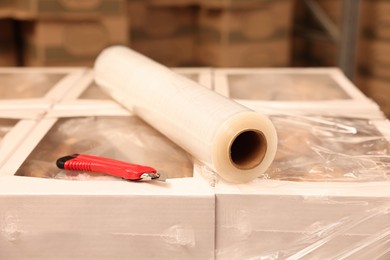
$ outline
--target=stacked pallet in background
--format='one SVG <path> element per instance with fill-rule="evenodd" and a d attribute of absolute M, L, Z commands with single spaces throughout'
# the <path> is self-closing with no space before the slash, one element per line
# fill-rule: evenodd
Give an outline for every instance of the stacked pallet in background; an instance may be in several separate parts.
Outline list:
<path fill-rule="evenodd" d="M 110 16 L 123 15 L 126 1 L 122 0 L 87 0 L 83 1 L 71 0 L 14 0 L 14 17 L 20 19 L 35 19 L 74 20 L 99 19 L 103 16 Z"/>
<path fill-rule="evenodd" d="M 357 86 L 367 95 L 375 100 L 388 117 L 390 117 L 390 15 L 390 1 L 384 0 L 363 0 L 360 12 L 360 36 L 358 41 L 356 75 L 354 80 Z M 294 52 L 294 56 L 300 55 L 306 57 L 305 66 L 338 66 L 338 47 L 336 43 L 329 40 L 310 38 L 306 36 L 303 44 L 299 40 L 303 41 L 302 36 L 295 41 Z M 341 28 L 342 6 L 342 1 L 316 0 L 318 4 L 325 12 L 332 21 Z M 315 24 L 314 18 L 306 13 L 306 24 Z M 314 26 L 314 30 L 319 28 Z"/>
<path fill-rule="evenodd" d="M 291 66 L 296 67 L 305 67 L 306 63 L 307 55 L 307 44 L 304 38 L 296 32 L 300 32 L 302 29 L 302 25 L 306 23 L 307 11 L 303 1 L 295 1 L 293 12 L 293 19 L 292 23 L 293 31 L 291 37 L 292 37 L 291 46 Z"/>
<path fill-rule="evenodd" d="M 11 20 L 13 8 L 13 4 L 12 0 L 0 0 L 0 66 L 17 66 L 17 56 L 15 45 L 15 39 L 14 26 L 12 20 Z"/>
<path fill-rule="evenodd" d="M 287 0 L 268 1 L 264 0 L 247 1 L 241 2 L 237 1 L 233 2 L 220 0 L 210 1 L 190 0 L 186 1 L 174 0 L 156 1 L 158 0 L 140 1 L 130 0 L 128 6 L 131 23 L 131 42 L 130 47 L 168 66 L 202 65 L 207 66 L 264 66 L 288 66 L 290 62 L 290 36 L 293 1 Z M 274 20 L 275 15 L 281 18 Z"/>
<path fill-rule="evenodd" d="M 127 44 L 128 24 L 126 10 L 126 0 L 77 1 L 71 0 L 20 0 L 15 1 L 14 12 L 14 17 L 19 20 L 23 20 L 22 29 L 24 40 L 24 65 L 31 66 L 63 66 L 79 65 L 92 66 L 95 59 L 102 49 L 110 45 L 117 44 Z"/>
<path fill-rule="evenodd" d="M 231 1 L 217 0 L 211 1 L 203 0 L 201 6 L 198 21 L 197 54 L 197 59 L 201 65 L 224 67 L 240 67 L 289 66 L 290 62 L 290 34 L 292 27 L 292 21 L 293 1 L 287 0 L 267 1 L 263 0 L 249 1 Z"/>
<path fill-rule="evenodd" d="M 24 60 L 23 64 L 29 66 L 51 66 L 92 65 L 97 54 L 105 47 L 117 44 L 126 45 L 167 66 L 192 66 L 196 65 L 215 66 L 268 66 L 290 66 L 290 40 L 291 24 L 294 0 L 278 0 L 274 1 L 264 0 L 239 1 L 215 0 L 211 1 L 195 0 L 90 0 L 86 1 L 66 0 L 0 0 L 1 11 L 10 15 L 21 24 L 21 30 L 15 33 L 21 34 Z"/>
<path fill-rule="evenodd" d="M 126 19 L 119 17 L 120 18 L 103 19 L 77 22 L 71 21 L 36 21 L 24 24 L 25 50 L 25 65 L 30 66 L 92 66 L 97 55 L 106 47 L 115 44 L 126 44 L 127 38 L 125 33 L 127 30 Z"/>
<path fill-rule="evenodd" d="M 154 6 L 158 6 L 162 7 L 164 6 L 168 7 L 177 6 L 197 6 L 202 1 L 200 0 L 141 0 L 142 1 L 147 2 L 153 5 Z M 139 0 L 129 0 L 130 2 L 141 1 Z"/>
<path fill-rule="evenodd" d="M 0 66 L 16 66 L 17 64 L 17 56 L 15 45 L 15 35 L 14 33 L 12 20 L 8 19 L 0 19 Z"/>
<path fill-rule="evenodd" d="M 367 1 L 363 1 L 362 34 L 359 51 L 359 71 L 359 79 L 358 83 L 368 96 L 372 97 L 377 102 L 388 117 L 390 117 L 390 15 L 390 1 L 383 0 Z"/>
<path fill-rule="evenodd" d="M 185 66 L 194 64 L 194 42 L 196 15 L 196 7 L 189 2 L 185 1 L 181 1 L 181 5 L 177 5 L 176 1 L 134 1 L 130 0 L 128 3 L 128 12 L 131 24 L 130 43 L 130 47 L 139 52 L 167 66 Z"/>
<path fill-rule="evenodd" d="M 303 1 L 296 1 L 295 10 L 294 9 L 295 28 L 298 33 L 294 35 L 293 56 L 294 66 L 337 66 L 337 59 L 338 51 L 336 43 L 329 37 L 323 37 L 316 35 L 308 36 L 306 32 L 320 32 L 323 30 L 318 23 L 314 16 L 311 14 Z M 327 15 L 333 23 L 340 27 L 341 26 L 342 0 L 316 0 L 315 2 Z"/>
<path fill-rule="evenodd" d="M 3 18 L 10 18 L 12 15 L 13 8 L 13 4 L 12 0 L 0 0 L 0 19 Z"/>
<path fill-rule="evenodd" d="M 336 43 L 331 39 L 323 39 L 314 39 L 309 41 L 307 50 L 308 52 L 309 62 L 315 66 L 337 66 L 338 60 L 338 47 Z M 342 6 L 343 1 L 333 0 L 316 0 L 316 2 L 324 11 L 332 22 L 340 28 L 341 28 Z M 314 17 L 309 17 L 310 21 L 315 24 Z"/>

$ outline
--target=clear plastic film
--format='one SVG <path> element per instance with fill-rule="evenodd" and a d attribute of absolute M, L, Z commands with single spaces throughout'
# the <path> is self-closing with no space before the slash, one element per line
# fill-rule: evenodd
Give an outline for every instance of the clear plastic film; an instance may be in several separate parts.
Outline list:
<path fill-rule="evenodd" d="M 263 178 L 294 181 L 373 181 L 390 180 L 390 125 L 385 121 L 381 121 L 388 126 L 388 133 L 383 133 L 378 130 L 374 122 L 366 119 L 312 116 L 282 115 L 270 117 L 277 129 L 279 140 L 277 153 L 274 161 Z"/>
<path fill-rule="evenodd" d="M 241 185 L 236 187 L 239 192 L 229 192 L 217 185 L 217 196 L 218 200 L 216 219 L 217 230 L 216 259 L 328 259 L 390 259 L 390 202 L 388 189 L 390 184 L 390 123 L 386 120 L 371 120 L 349 117 L 349 118 L 284 114 L 269 117 L 277 129 L 279 139 L 278 150 L 274 161 L 263 178 L 271 180 L 258 180 L 257 186 Z"/>
<path fill-rule="evenodd" d="M 217 232 L 216 259 L 287 259 L 291 260 L 300 259 L 352 259 L 389 259 L 390 253 L 390 229 L 389 225 L 390 211 L 390 204 L 388 200 L 378 198 L 360 197 L 330 197 L 324 196 L 320 197 L 286 196 L 281 195 L 275 196 L 247 196 L 244 200 L 236 201 L 232 198 L 235 208 L 227 197 L 219 200 L 217 220 Z"/>
<path fill-rule="evenodd" d="M 58 120 L 57 122 L 44 138 L 33 151 L 18 170 L 16 175 L 25 176 L 49 178 L 81 180 L 88 180 L 92 179 L 97 180 L 117 180 L 117 178 L 111 177 L 102 173 L 97 173 L 59 170 L 56 166 L 56 160 L 61 157 L 75 153 L 94 155 L 121 160 L 131 163 L 154 167 L 167 178 L 192 177 L 193 171 L 191 157 L 180 148 L 137 117 L 131 116 L 129 117 L 87 117 L 63 119 Z"/>
<path fill-rule="evenodd" d="M 95 79 L 98 85 L 113 97 L 118 102 L 154 127 L 197 159 L 206 164 L 226 180 L 233 182 L 247 182 L 256 178 L 268 168 L 274 157 L 276 151 L 277 139 L 274 127 L 267 117 L 251 110 L 210 90 L 127 48 L 116 46 L 104 50 L 97 59 L 94 67 Z"/>
<path fill-rule="evenodd" d="M 42 97 L 58 82 L 65 76 L 65 74 L 57 73 L 56 74 L 41 72 L 43 73 L 29 72 L 23 73 L 0 73 L 0 99 L 14 99 L 33 98 L 37 98 Z"/>

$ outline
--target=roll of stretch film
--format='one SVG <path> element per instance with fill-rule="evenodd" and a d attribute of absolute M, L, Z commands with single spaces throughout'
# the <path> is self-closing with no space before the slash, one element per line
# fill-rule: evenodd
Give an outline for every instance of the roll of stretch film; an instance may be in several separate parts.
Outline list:
<path fill-rule="evenodd" d="M 95 82 L 118 102 L 148 123 L 200 161 L 207 165 L 220 176 L 227 181 L 238 183 L 248 182 L 265 172 L 274 159 L 277 145 L 277 136 L 274 126 L 268 118 L 212 91 L 182 76 L 138 53 L 126 47 L 116 46 L 105 49 L 98 57 L 94 65 Z"/>

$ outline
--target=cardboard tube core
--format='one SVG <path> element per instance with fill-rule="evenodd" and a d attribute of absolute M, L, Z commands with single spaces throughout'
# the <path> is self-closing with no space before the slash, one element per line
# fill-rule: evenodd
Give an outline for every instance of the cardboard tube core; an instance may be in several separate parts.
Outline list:
<path fill-rule="evenodd" d="M 237 168 L 245 170 L 254 168 L 260 164 L 264 158 L 267 148 L 267 142 L 265 137 L 263 133 L 257 130 L 246 130 L 237 135 L 233 141 L 230 147 L 230 160 Z"/>

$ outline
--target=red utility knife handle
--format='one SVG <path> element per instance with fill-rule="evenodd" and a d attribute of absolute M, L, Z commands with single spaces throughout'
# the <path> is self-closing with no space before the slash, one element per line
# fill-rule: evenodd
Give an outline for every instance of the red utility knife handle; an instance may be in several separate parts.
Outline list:
<path fill-rule="evenodd" d="M 74 154 L 59 158 L 56 163 L 59 168 L 67 170 L 73 170 L 93 172 L 98 172 L 108 174 L 114 176 L 119 177 L 130 180 L 141 180 L 143 174 L 152 173 L 156 173 L 155 169 L 151 167 L 139 165 L 111 159 L 100 157 L 88 155 L 80 154 Z"/>

